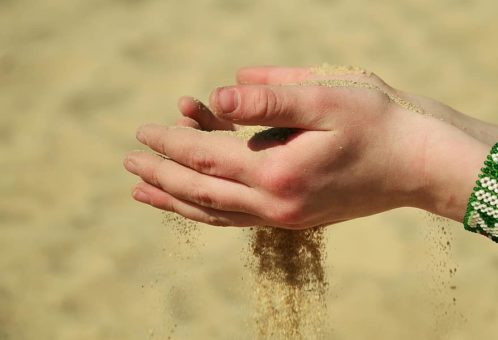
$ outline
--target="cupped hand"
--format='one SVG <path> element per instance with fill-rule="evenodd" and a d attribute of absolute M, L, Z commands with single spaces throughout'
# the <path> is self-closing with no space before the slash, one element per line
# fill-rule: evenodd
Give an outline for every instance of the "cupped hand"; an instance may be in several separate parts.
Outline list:
<path fill-rule="evenodd" d="M 455 193 L 433 190 L 449 178 L 427 169 L 437 168 L 440 161 L 429 151 L 439 138 L 452 139 L 455 145 L 471 148 L 472 142 L 459 130 L 427 115 L 415 105 L 402 105 L 403 95 L 372 74 L 357 72 L 334 75 L 318 75 L 310 73 L 308 69 L 258 68 L 241 70 L 238 76 L 239 84 L 217 89 L 210 96 L 210 108 L 189 97 L 180 100 L 179 107 L 184 117 L 180 124 L 189 127 L 168 127 L 151 124 L 142 126 L 137 133 L 138 140 L 164 157 L 142 152 L 131 152 L 125 160 L 125 167 L 143 180 L 132 192 L 135 199 L 161 209 L 172 211 L 194 220 L 214 225 L 248 226 L 261 225 L 298 229 L 361 217 L 404 206 L 412 206 L 430 210 L 434 206 L 445 206 L 445 198 L 468 190 L 468 180 L 454 181 Z M 199 130 L 234 130 L 239 125 L 259 125 L 292 129 L 293 133 L 285 141 L 252 138 L 249 142 L 232 136 L 207 133 Z M 348 84 L 369 84 L 373 86 L 344 86 L 328 87 L 310 83 L 299 86 L 295 83 L 318 79 L 343 79 Z M 461 208 L 458 201 L 457 207 L 441 213 L 458 219 Z M 439 152 L 451 149 L 451 144 L 446 148 L 434 148 Z"/>

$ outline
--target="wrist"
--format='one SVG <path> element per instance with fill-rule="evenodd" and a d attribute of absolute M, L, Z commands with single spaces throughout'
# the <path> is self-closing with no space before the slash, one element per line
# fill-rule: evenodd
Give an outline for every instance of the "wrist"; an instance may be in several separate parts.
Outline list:
<path fill-rule="evenodd" d="M 458 129 L 450 127 L 439 121 L 432 121 L 429 127 L 425 149 L 424 169 L 421 176 L 424 180 L 423 196 L 419 207 L 436 214 L 459 222 L 463 222 L 468 202 L 483 164 L 489 152 L 489 146 L 475 139 Z"/>

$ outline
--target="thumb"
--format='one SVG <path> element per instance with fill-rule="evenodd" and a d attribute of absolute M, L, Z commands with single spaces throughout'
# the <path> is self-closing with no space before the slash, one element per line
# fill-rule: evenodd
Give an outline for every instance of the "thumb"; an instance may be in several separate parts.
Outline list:
<path fill-rule="evenodd" d="M 317 86 L 302 87 L 295 85 L 278 86 L 258 85 L 238 85 L 219 88 L 212 92 L 210 98 L 210 105 L 216 115 L 221 119 L 242 125 L 260 125 L 265 126 L 323 130 L 328 129 L 324 119 L 332 102 L 334 97 L 329 88 Z"/>

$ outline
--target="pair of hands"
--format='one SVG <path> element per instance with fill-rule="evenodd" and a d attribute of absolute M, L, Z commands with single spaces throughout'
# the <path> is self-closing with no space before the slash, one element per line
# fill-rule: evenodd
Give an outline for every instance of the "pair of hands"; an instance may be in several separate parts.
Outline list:
<path fill-rule="evenodd" d="M 210 96 L 209 107 L 189 97 L 180 98 L 179 108 L 183 116 L 176 127 L 147 124 L 137 130 L 137 139 L 166 159 L 146 152 L 131 152 L 124 160 L 125 168 L 143 180 L 133 189 L 133 197 L 137 200 L 163 210 L 173 211 L 190 219 L 214 225 L 231 226 L 253 226 L 262 225 L 296 229 L 335 223 L 405 206 L 421 208 L 455 220 L 463 221 L 467 201 L 489 147 L 450 123 L 443 122 L 438 117 L 453 117 L 458 114 L 450 108 L 431 100 L 402 93 L 392 88 L 375 75 L 361 73 L 326 75 L 315 74 L 306 68 L 257 67 L 238 70 L 237 85 L 215 89 Z M 200 130 L 235 130 L 240 125 L 257 125 L 292 128 L 297 130 L 288 140 L 259 147 L 233 136 L 206 133 Z M 322 79 L 344 80 L 372 84 L 375 88 L 326 87 L 313 85 L 295 86 L 299 82 Z M 429 115 L 423 115 L 392 101 L 390 94 L 420 106 Z"/>

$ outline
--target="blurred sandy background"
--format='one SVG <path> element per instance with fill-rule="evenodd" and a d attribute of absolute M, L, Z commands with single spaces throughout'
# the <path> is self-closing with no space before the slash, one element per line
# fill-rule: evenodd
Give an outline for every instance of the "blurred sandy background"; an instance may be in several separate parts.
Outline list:
<path fill-rule="evenodd" d="M 194 251 L 184 247 L 169 227 L 162 225 L 161 212 L 133 203 L 129 195 L 134 179 L 122 169 L 121 160 L 126 151 L 139 147 L 134 138 L 134 128 L 145 122 L 173 123 L 177 116 L 176 99 L 187 93 L 205 99 L 215 86 L 232 83 L 235 70 L 243 65 L 266 64 L 298 66 L 328 63 L 360 65 L 375 72 L 399 88 L 440 99 L 468 114 L 498 123 L 498 44 L 497 2 L 492 0 L 327 1 L 171 0 L 0 0 L 0 339 L 201 339 L 250 339 L 255 335 L 250 318 L 252 310 L 248 271 L 243 266 L 245 239 L 240 230 L 204 228 Z M 331 285 L 328 300 L 330 310 L 328 339 L 495 339 L 498 319 L 498 245 L 464 231 L 461 225 L 451 224 L 451 236 L 442 235 L 439 223 L 428 223 L 423 213 L 406 209 L 340 225 L 329 230 L 327 269 Z M 437 243 L 448 238 L 452 245 L 448 256 Z M 459 267 L 453 280 L 446 270 Z"/>

